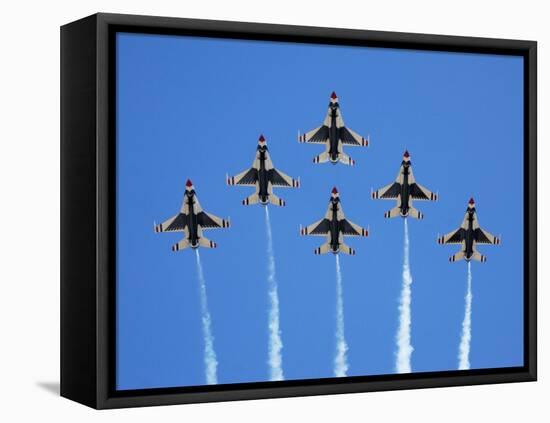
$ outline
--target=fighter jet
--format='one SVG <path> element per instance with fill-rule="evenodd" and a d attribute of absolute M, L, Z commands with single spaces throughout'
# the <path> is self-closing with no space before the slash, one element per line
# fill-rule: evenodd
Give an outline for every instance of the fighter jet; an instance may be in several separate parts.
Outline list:
<path fill-rule="evenodd" d="M 371 192 L 372 199 L 385 199 L 389 200 L 393 199 L 397 199 L 397 206 L 383 214 L 385 218 L 392 218 L 400 215 L 404 218 L 408 216 L 418 219 L 423 219 L 424 215 L 412 206 L 413 200 L 423 200 L 436 201 L 438 196 L 416 182 L 412 170 L 409 152 L 405 151 L 396 181 L 376 191 Z"/>
<path fill-rule="evenodd" d="M 355 165 L 355 161 L 343 152 L 343 146 L 361 146 L 366 147 L 369 143 L 369 139 L 363 137 L 345 126 L 342 116 L 336 93 L 332 92 L 327 114 L 322 125 L 304 134 L 298 134 L 298 140 L 302 143 L 310 143 L 325 144 L 326 150 L 322 153 L 313 159 L 313 163 L 321 163 L 329 161 L 334 164 L 340 162 L 349 165 Z"/>
<path fill-rule="evenodd" d="M 172 246 L 172 251 L 178 251 L 190 247 L 194 249 L 198 248 L 199 246 L 207 248 L 216 248 L 216 243 L 208 239 L 203 236 L 203 230 L 219 228 L 228 228 L 230 224 L 229 220 L 222 219 L 211 214 L 204 212 L 198 201 L 192 182 L 188 179 L 186 183 L 186 189 L 182 206 L 179 213 L 160 224 L 154 226 L 155 232 L 184 232 L 184 238 L 176 244 Z"/>
<path fill-rule="evenodd" d="M 300 181 L 293 178 L 274 168 L 268 150 L 266 141 L 263 135 L 260 135 L 254 161 L 251 168 L 246 170 L 235 176 L 231 177 L 227 176 L 226 182 L 229 185 L 254 186 L 257 191 L 242 201 L 242 205 L 251 205 L 259 202 L 263 205 L 272 204 L 278 206 L 285 206 L 285 201 L 273 194 L 273 187 L 289 187 L 296 188 L 300 186 Z"/>
<path fill-rule="evenodd" d="M 368 237 L 369 231 L 346 219 L 342 209 L 338 191 L 334 186 L 329 203 L 328 209 L 324 218 L 306 227 L 300 227 L 300 235 L 322 236 L 326 236 L 326 242 L 314 250 L 314 254 L 324 254 L 330 252 L 336 254 L 340 252 L 351 255 L 355 255 L 356 251 L 344 243 L 344 236 L 359 236 Z"/>
<path fill-rule="evenodd" d="M 474 199 L 470 198 L 463 221 L 459 228 L 437 239 L 438 244 L 461 244 L 461 250 L 449 258 L 450 263 L 464 259 L 466 261 L 475 260 L 483 263 L 487 260 L 486 256 L 479 253 L 476 248 L 477 244 L 486 244 L 499 245 L 501 242 L 500 238 L 496 237 L 479 227 Z"/>

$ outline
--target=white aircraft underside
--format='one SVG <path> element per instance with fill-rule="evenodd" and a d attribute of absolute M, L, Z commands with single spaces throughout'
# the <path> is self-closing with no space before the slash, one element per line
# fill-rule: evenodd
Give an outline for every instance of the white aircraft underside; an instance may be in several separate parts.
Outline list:
<path fill-rule="evenodd" d="M 184 238 L 172 247 L 173 252 L 185 249 L 189 247 L 194 248 L 202 247 L 207 248 L 216 248 L 216 243 L 203 236 L 203 231 L 211 229 L 226 228 L 230 227 L 230 221 L 225 219 L 220 218 L 212 214 L 203 211 L 190 181 L 187 181 L 186 193 L 179 213 L 154 227 L 155 232 L 184 232 Z"/>
<path fill-rule="evenodd" d="M 298 133 L 298 141 L 302 143 L 319 144 L 325 145 L 325 151 L 313 159 L 313 163 L 323 163 L 329 161 L 334 164 L 339 162 L 351 166 L 355 165 L 355 161 L 343 151 L 344 145 L 349 146 L 361 146 L 365 147 L 369 145 L 369 139 L 363 137 L 351 129 L 346 127 L 344 123 L 336 95 L 333 92 L 326 116 L 322 125 L 311 130 L 303 134 Z"/>
<path fill-rule="evenodd" d="M 473 260 L 481 262 L 486 262 L 487 258 L 477 251 L 477 244 L 500 245 L 501 240 L 479 226 L 476 209 L 475 209 L 473 199 L 470 202 L 462 223 L 459 228 L 448 233 L 442 236 L 437 239 L 438 244 L 461 245 L 460 250 L 449 258 L 450 263 L 462 260 L 468 261 Z"/>

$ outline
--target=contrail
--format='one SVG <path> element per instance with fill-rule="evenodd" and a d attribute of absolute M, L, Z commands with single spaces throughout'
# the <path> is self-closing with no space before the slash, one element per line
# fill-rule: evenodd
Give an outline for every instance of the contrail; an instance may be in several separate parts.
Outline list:
<path fill-rule="evenodd" d="M 465 313 L 462 325 L 462 332 L 459 350 L 459 370 L 469 370 L 470 368 L 469 356 L 471 336 L 471 320 L 472 290 L 472 282 L 471 263 L 468 262 L 467 291 L 465 298 Z"/>
<path fill-rule="evenodd" d="M 199 281 L 200 299 L 200 303 L 202 319 L 202 328 L 204 340 L 204 357 L 206 381 L 207 385 L 217 384 L 217 366 L 218 364 L 213 344 L 214 340 L 211 328 L 211 319 L 208 307 L 205 281 L 199 251 L 198 249 L 195 249 L 196 255 L 197 270 Z"/>
<path fill-rule="evenodd" d="M 347 376 L 348 364 L 346 355 L 348 348 L 345 338 L 344 329 L 344 315 L 342 277 L 339 258 L 339 254 L 336 254 L 336 301 L 336 353 L 334 361 L 334 373 L 336 377 L 343 377 Z"/>
<path fill-rule="evenodd" d="M 411 355 L 414 349 L 411 344 L 411 286 L 413 282 L 409 262 L 409 238 L 407 218 L 404 218 L 404 253 L 402 279 L 402 288 L 399 306 L 399 327 L 396 339 L 398 351 L 397 350 L 396 369 L 397 373 L 411 373 Z"/>
<path fill-rule="evenodd" d="M 265 215 L 267 238 L 268 272 L 268 294 L 270 302 L 269 319 L 269 350 L 268 352 L 269 356 L 268 361 L 270 368 L 270 381 L 279 381 L 284 380 L 284 376 L 282 366 L 282 349 L 283 347 L 279 319 L 279 303 L 274 252 L 273 250 L 272 233 L 271 225 L 268 207 L 265 205 Z"/>

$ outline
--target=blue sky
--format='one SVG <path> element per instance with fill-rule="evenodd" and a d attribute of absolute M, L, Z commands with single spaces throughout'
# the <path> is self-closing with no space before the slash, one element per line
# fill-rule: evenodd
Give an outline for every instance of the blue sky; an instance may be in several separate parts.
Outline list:
<path fill-rule="evenodd" d="M 204 210 L 233 221 L 230 230 L 211 230 L 205 235 L 219 244 L 217 249 L 201 251 L 218 362 L 219 384 L 268 380 L 267 349 L 267 263 L 264 212 L 260 206 L 243 207 L 240 203 L 254 188 L 225 186 L 225 174 L 235 174 L 251 166 L 260 132 L 265 135 L 275 167 L 302 181 L 301 189 L 279 189 L 275 193 L 287 201 L 287 208 L 271 208 L 280 304 L 284 372 L 287 379 L 332 377 L 335 346 L 335 260 L 332 255 L 316 256 L 312 252 L 324 239 L 298 236 L 299 224 L 310 224 L 324 215 L 333 185 L 340 190 L 343 209 L 350 221 L 371 228 L 371 237 L 346 241 L 358 251 L 356 257 L 342 256 L 346 338 L 348 346 L 349 375 L 391 374 L 394 370 L 398 299 L 401 287 L 403 220 L 382 218 L 395 202 L 369 200 L 370 189 L 385 186 L 395 178 L 405 147 L 410 151 L 416 180 L 441 196 L 438 203 L 415 202 L 426 220 L 409 222 L 411 245 L 413 371 L 456 370 L 468 266 L 463 262 L 451 264 L 446 260 L 459 246 L 437 246 L 435 237 L 460 226 L 469 196 L 475 197 L 480 225 L 495 235 L 502 234 L 502 246 L 480 246 L 480 251 L 488 256 L 487 264 L 473 263 L 473 296 L 471 368 L 523 366 L 523 62 L 519 57 L 148 35 L 118 34 L 117 45 L 117 388 L 131 389 L 199 385 L 205 384 L 198 284 L 193 250 L 172 253 L 170 247 L 181 238 L 180 234 L 154 234 L 152 225 L 178 213 L 187 178 L 191 178 Z M 358 165 L 314 165 L 311 159 L 323 150 L 323 146 L 298 144 L 296 134 L 321 125 L 333 89 L 338 94 L 346 126 L 372 138 L 370 148 L 346 148 Z"/>

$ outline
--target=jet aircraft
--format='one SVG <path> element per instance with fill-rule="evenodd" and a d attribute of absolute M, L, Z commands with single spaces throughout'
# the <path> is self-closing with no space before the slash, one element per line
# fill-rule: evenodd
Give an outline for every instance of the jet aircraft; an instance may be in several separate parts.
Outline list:
<path fill-rule="evenodd" d="M 424 215 L 412 206 L 414 200 L 421 200 L 436 201 L 438 196 L 416 182 L 413 174 L 409 152 L 405 150 L 399 171 L 395 181 L 384 187 L 378 190 L 371 192 L 372 199 L 397 200 L 397 205 L 392 209 L 384 213 L 384 217 L 391 218 L 398 216 L 406 217 L 409 216 L 418 219 L 423 219 Z"/>
<path fill-rule="evenodd" d="M 349 165 L 355 165 L 355 161 L 343 152 L 343 146 L 361 146 L 365 147 L 369 145 L 369 139 L 363 137 L 344 125 L 340 107 L 336 93 L 332 92 L 327 114 L 322 125 L 304 134 L 298 134 L 298 141 L 302 143 L 313 143 L 325 145 L 325 151 L 313 159 L 313 163 L 321 163 L 329 161 L 334 164 L 339 162 Z"/>
<path fill-rule="evenodd" d="M 271 160 L 266 141 L 263 135 L 260 135 L 254 161 L 251 168 L 244 171 L 235 176 L 227 177 L 226 181 L 228 185 L 254 186 L 256 190 L 253 194 L 241 201 L 243 205 L 250 205 L 258 203 L 265 205 L 270 203 L 277 206 L 285 206 L 285 201 L 273 194 L 273 187 L 289 187 L 296 188 L 300 186 L 300 181 L 292 178 L 277 169 L 275 169 Z"/>
<path fill-rule="evenodd" d="M 450 257 L 448 261 L 453 262 L 463 260 L 467 261 L 474 260 L 484 263 L 488 258 L 478 252 L 476 248 L 477 244 L 486 244 L 499 245 L 501 242 L 500 238 L 494 236 L 488 232 L 480 228 L 477 217 L 474 199 L 470 198 L 463 221 L 459 228 L 437 239 L 438 244 L 456 244 L 461 245 L 460 251 Z"/>
<path fill-rule="evenodd" d="M 182 206 L 179 213 L 160 224 L 154 227 L 155 232 L 184 232 L 184 238 L 176 244 L 172 246 L 172 251 L 178 251 L 190 247 L 194 249 L 198 248 L 199 246 L 207 248 L 216 248 L 216 243 L 208 239 L 203 236 L 203 230 L 219 228 L 227 228 L 231 225 L 229 220 L 222 219 L 211 214 L 205 212 L 200 205 L 192 182 L 188 179 L 186 183 L 186 189 Z"/>
<path fill-rule="evenodd" d="M 346 219 L 342 209 L 341 202 L 337 188 L 333 187 L 327 211 L 324 218 L 306 227 L 300 227 L 300 235 L 322 236 L 326 236 L 326 242 L 314 250 L 314 254 L 324 254 L 330 252 L 336 254 L 340 252 L 351 255 L 355 255 L 356 251 L 344 243 L 344 236 L 359 236 L 368 237 L 369 231 Z"/>

